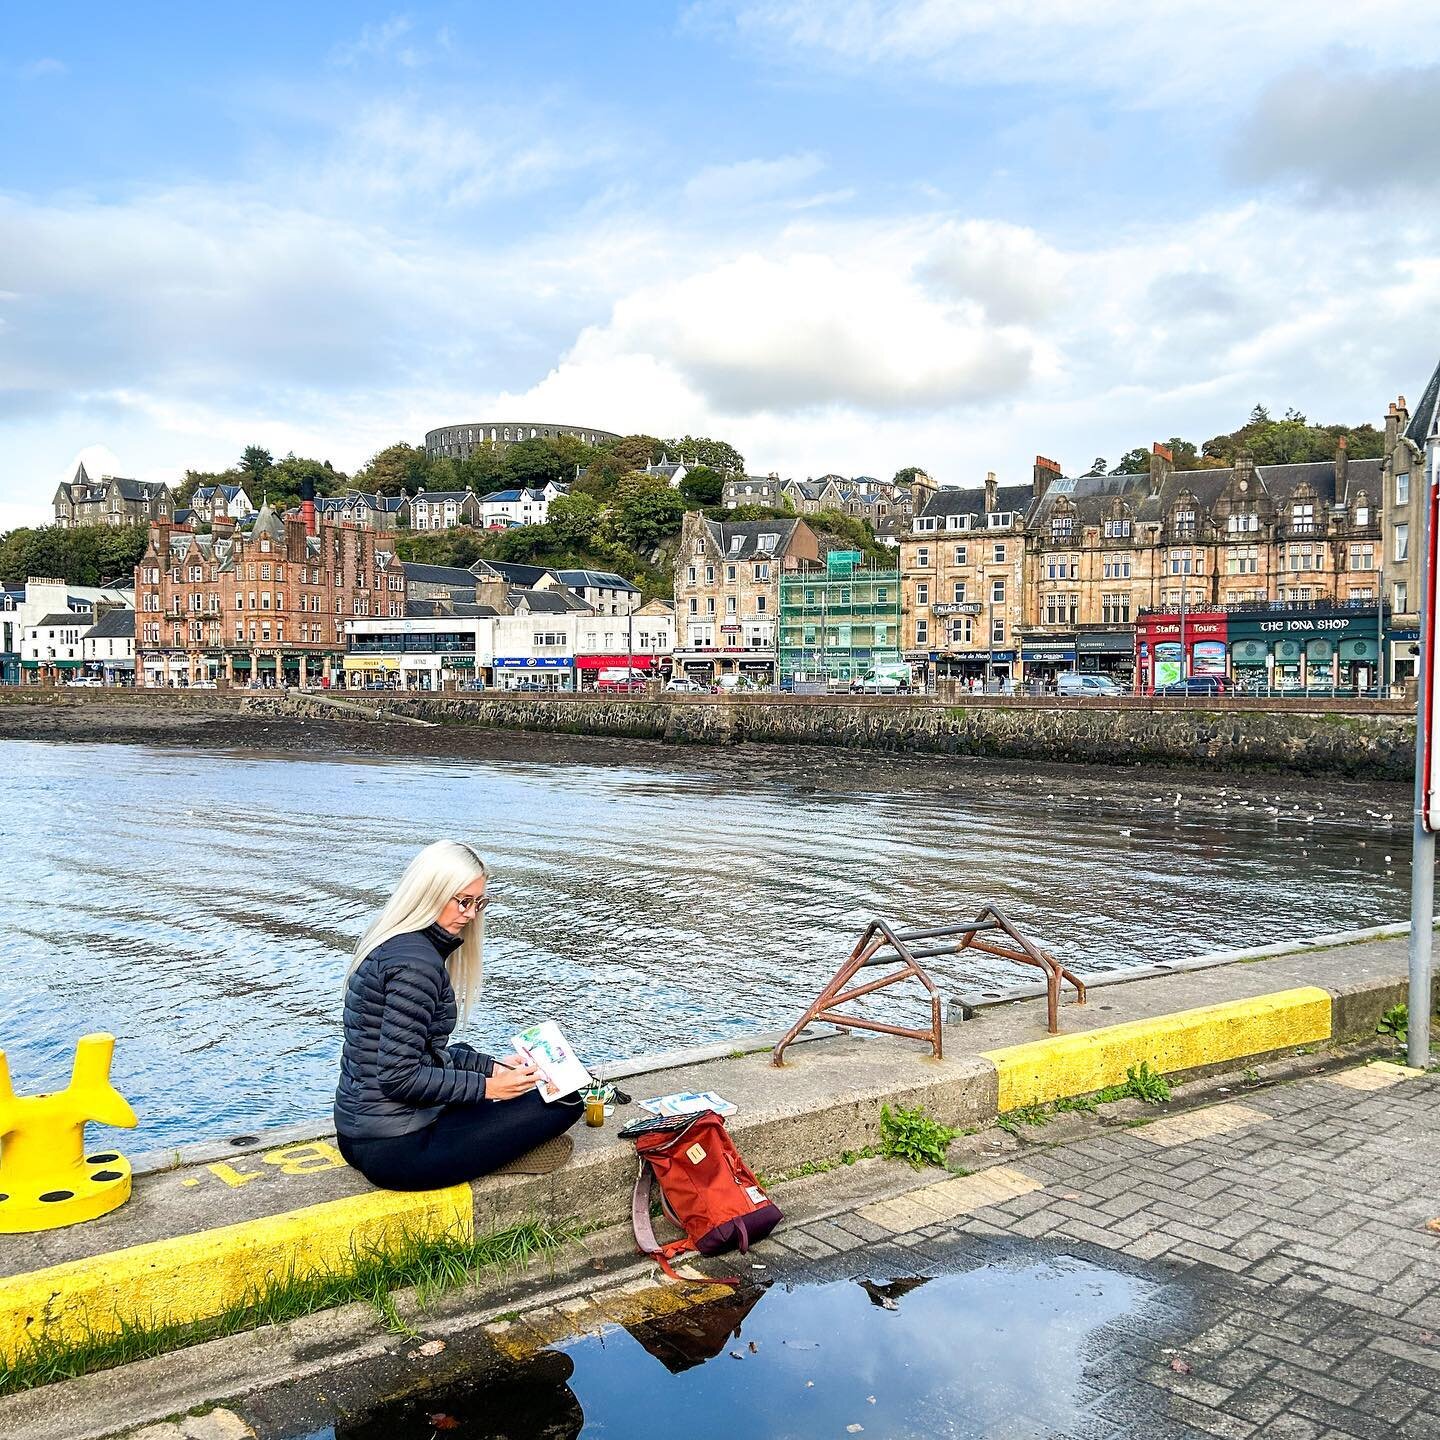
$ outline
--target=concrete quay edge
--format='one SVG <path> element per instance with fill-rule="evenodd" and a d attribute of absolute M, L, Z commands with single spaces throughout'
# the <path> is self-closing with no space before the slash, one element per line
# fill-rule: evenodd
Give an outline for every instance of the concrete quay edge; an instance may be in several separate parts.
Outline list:
<path fill-rule="evenodd" d="M 1061 1036 L 1045 1035 L 1042 1003 L 1022 1000 L 945 1031 L 946 1058 L 936 1061 L 916 1043 L 833 1035 L 804 1046 L 777 1071 L 764 1053 L 708 1059 L 666 1071 L 664 1089 L 715 1089 L 740 1105 L 730 1128 L 753 1167 L 772 1179 L 878 1141 L 881 1106 L 922 1106 L 946 1124 L 984 1126 L 1007 1109 L 1093 1091 L 1124 1080 L 1126 1068 L 1143 1060 L 1171 1076 L 1207 1074 L 1301 1048 L 1374 1039 L 1375 1020 L 1405 992 L 1406 942 L 1395 936 L 1245 961 L 1216 970 L 1178 972 L 1108 987 L 1084 1007 L 1064 1006 Z M 474 1236 L 528 1218 L 615 1224 L 626 1218 L 635 1159 L 613 1131 L 581 1128 L 572 1164 L 548 1177 L 494 1177 L 444 1191 L 407 1194 L 374 1190 L 345 1165 L 327 1138 L 143 1176 L 128 1206 L 89 1225 L 0 1240 L 0 1355 L 15 1357 L 40 1338 L 58 1343 L 115 1331 L 123 1325 L 180 1322 L 214 1316 L 273 1279 L 343 1267 L 351 1253 L 418 1236 Z"/>

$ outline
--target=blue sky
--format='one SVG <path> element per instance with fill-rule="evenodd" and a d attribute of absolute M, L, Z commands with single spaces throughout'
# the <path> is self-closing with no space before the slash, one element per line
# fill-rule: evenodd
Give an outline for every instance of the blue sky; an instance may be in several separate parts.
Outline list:
<path fill-rule="evenodd" d="M 19 6 L 0 38 L 0 527 L 43 519 L 54 485 L 83 454 L 94 468 L 155 479 L 230 463 L 247 442 L 358 466 L 378 447 L 442 423 L 487 418 L 571 421 L 625 431 L 716 433 L 738 445 L 755 471 L 881 473 L 920 463 L 946 483 L 1024 479 L 1037 452 L 1077 473 L 1091 458 L 1178 433 L 1199 441 L 1239 422 L 1257 400 L 1327 420 L 1378 420 L 1396 393 L 1418 394 L 1440 348 L 1440 30 L 1416 6 L 1369 0 L 1319 9 L 1307 0 L 1168 0 L 1146 4 L 1060 0 L 712 0 L 604 5 L 524 5 Z"/>

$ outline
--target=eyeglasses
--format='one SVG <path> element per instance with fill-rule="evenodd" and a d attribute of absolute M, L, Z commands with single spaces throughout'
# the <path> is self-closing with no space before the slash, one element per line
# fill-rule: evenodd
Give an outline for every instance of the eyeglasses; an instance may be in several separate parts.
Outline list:
<path fill-rule="evenodd" d="M 490 903 L 488 895 L 482 895 L 478 897 L 462 896 L 452 897 L 452 902 L 462 914 L 468 913 L 477 916 L 482 915 Z"/>

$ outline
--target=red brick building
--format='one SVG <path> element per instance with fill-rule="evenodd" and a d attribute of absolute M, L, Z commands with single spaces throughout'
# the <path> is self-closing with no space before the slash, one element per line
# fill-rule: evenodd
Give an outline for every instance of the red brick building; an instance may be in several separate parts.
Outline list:
<path fill-rule="evenodd" d="M 345 648 L 344 621 L 359 616 L 403 617 L 405 610 L 405 578 L 401 562 L 384 544 L 386 536 L 350 523 L 317 523 L 312 515 L 281 518 L 265 505 L 246 533 L 227 520 L 215 520 L 210 535 L 162 522 L 151 525 L 150 542 L 136 570 L 136 684 L 163 687 L 208 682 L 301 684 L 331 677 L 339 685 Z"/>

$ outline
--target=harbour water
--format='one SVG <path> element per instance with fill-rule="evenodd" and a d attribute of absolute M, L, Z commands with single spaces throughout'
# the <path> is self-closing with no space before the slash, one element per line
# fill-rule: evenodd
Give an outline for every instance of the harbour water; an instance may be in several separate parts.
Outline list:
<path fill-rule="evenodd" d="M 0 955 L 0 1039 L 18 1090 L 63 1084 L 76 1036 L 100 1028 L 118 1035 L 114 1078 L 142 1118 L 134 1150 L 326 1117 L 338 1056 L 340 983 L 356 938 L 413 852 L 440 835 L 471 839 L 493 864 L 486 989 L 465 1037 L 493 1051 L 523 1022 L 554 1015 L 596 1062 L 784 1026 L 838 965 L 871 915 L 913 922 L 968 918 L 987 900 L 1084 972 L 1391 921 L 1406 913 L 1408 839 L 1359 803 L 1338 824 L 1333 794 L 1260 780 L 1229 786 L 1085 772 L 1020 773 L 993 766 L 788 748 L 709 751 L 535 737 L 476 739 L 472 753 L 305 754 L 137 745 L 0 741 Z"/>

